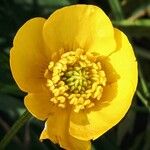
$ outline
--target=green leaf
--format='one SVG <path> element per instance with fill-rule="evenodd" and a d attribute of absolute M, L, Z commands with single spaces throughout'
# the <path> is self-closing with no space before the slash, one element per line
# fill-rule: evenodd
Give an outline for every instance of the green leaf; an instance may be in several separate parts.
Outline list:
<path fill-rule="evenodd" d="M 148 101 L 142 94 L 138 89 L 136 92 L 136 93 L 142 103 L 148 110 L 150 113 L 150 107 Z"/>
<path fill-rule="evenodd" d="M 124 17 L 123 12 L 121 7 L 120 2 L 119 0 L 108 0 L 109 3 L 112 10 L 112 12 L 116 20 L 122 20 Z"/>
<path fill-rule="evenodd" d="M 139 74 L 141 85 L 141 87 L 145 96 L 145 97 L 149 98 L 150 95 L 148 87 L 143 74 L 141 67 L 139 67 Z"/>
<path fill-rule="evenodd" d="M 60 7 L 64 6 L 74 4 L 78 1 L 76 0 L 39 0 L 39 5 L 43 5 L 53 7 L 59 7 L 62 6 Z"/>
<path fill-rule="evenodd" d="M 133 21 L 129 20 L 115 21 L 113 21 L 114 26 L 118 27 L 119 28 L 125 32 L 127 34 L 131 36 L 129 37 L 145 37 L 150 38 L 150 19 L 141 19 L 139 20 Z"/>
<path fill-rule="evenodd" d="M 149 50 L 148 50 L 143 47 L 138 46 L 134 46 L 135 51 L 138 56 L 145 59 L 150 60 L 150 55 Z"/>

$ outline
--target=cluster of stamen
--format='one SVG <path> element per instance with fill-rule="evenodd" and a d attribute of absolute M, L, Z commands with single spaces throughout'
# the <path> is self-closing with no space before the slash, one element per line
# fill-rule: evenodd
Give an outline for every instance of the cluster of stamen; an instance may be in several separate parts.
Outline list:
<path fill-rule="evenodd" d="M 102 70 L 101 65 L 98 59 L 98 56 L 87 52 L 87 53 L 84 54 L 83 50 L 79 49 L 75 50 L 77 51 L 70 51 L 65 53 L 61 55 L 61 57 L 57 62 L 51 61 L 49 63 L 48 68 L 45 72 L 45 76 L 47 79 L 47 86 L 49 90 L 50 90 L 52 94 L 52 99 L 51 97 L 50 101 L 62 108 L 65 108 L 68 104 L 73 106 L 74 111 L 77 112 L 86 108 L 90 108 L 94 106 L 95 105 L 95 101 L 99 101 L 101 98 L 103 90 L 103 88 L 106 84 L 106 79 L 105 72 Z"/>

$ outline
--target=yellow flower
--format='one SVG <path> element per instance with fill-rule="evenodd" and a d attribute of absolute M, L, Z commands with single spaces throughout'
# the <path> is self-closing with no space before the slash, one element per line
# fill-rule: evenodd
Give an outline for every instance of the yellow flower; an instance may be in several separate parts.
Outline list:
<path fill-rule="evenodd" d="M 41 120 L 46 120 L 45 127 L 40 137 L 41 140 L 45 139 L 49 139 L 55 143 L 57 143 L 63 148 L 71 150 L 83 150 L 90 149 L 90 140 L 98 138 L 100 136 L 119 122 L 125 115 L 129 107 L 137 85 L 137 63 L 131 46 L 125 34 L 113 27 L 109 19 L 101 9 L 95 6 L 89 5 L 75 5 L 65 7 L 54 12 L 47 20 L 43 18 L 35 18 L 28 21 L 21 27 L 14 38 L 13 47 L 10 52 L 10 62 L 12 73 L 19 87 L 28 94 L 25 98 L 25 105 L 30 112 L 37 118 Z"/>

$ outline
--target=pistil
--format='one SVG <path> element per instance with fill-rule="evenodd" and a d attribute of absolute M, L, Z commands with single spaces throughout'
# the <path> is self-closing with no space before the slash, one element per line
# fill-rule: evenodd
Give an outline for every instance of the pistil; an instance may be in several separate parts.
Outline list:
<path fill-rule="evenodd" d="M 106 78 L 105 73 L 102 69 L 101 64 L 98 58 L 98 56 L 90 53 L 84 53 L 84 51 L 80 49 L 75 50 L 77 51 L 70 51 L 63 54 L 62 55 L 60 59 L 56 62 L 52 61 L 49 62 L 48 68 L 45 72 L 45 76 L 47 79 L 47 88 L 49 89 L 53 96 L 50 100 L 52 102 L 58 106 L 59 107 L 64 108 L 68 105 L 74 106 L 73 107 L 74 111 L 76 112 L 93 107 L 95 104 L 95 102 L 100 100 L 102 95 L 103 89 L 103 88 L 106 84 Z"/>

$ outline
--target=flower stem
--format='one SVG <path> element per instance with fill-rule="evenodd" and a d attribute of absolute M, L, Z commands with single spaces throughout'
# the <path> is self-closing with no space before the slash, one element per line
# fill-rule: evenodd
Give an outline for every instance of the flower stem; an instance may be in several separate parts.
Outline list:
<path fill-rule="evenodd" d="M 0 142 L 0 149 L 5 149 L 5 148 L 11 140 L 16 134 L 19 130 L 26 122 L 27 121 L 31 118 L 31 114 L 27 111 L 26 110 L 14 124 L 8 132 L 3 138 Z"/>

